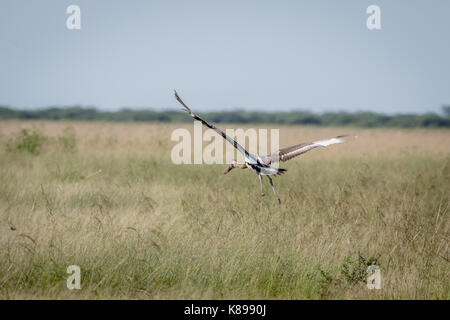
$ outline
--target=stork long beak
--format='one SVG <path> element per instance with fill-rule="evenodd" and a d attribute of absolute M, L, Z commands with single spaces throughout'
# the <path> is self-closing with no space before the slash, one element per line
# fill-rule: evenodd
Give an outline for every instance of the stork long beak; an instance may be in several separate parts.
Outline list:
<path fill-rule="evenodd" d="M 226 170 L 225 170 L 224 174 L 226 174 L 231 171 L 234 167 L 231 165 L 230 164 Z"/>

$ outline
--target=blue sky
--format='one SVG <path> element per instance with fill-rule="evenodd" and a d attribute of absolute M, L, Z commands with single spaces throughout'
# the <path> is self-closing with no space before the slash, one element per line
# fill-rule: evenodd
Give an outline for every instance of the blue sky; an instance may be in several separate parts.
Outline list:
<path fill-rule="evenodd" d="M 0 104 L 27 109 L 50 106 L 82 105 L 114 110 L 124 107 L 138 108 L 179 109 L 172 92 L 174 88 L 196 111 L 240 109 L 269 111 L 303 109 L 317 112 L 366 110 L 388 113 L 421 113 L 431 111 L 439 112 L 442 104 L 450 104 L 450 1 L 443 0 L 425 1 L 404 0 L 280 1 L 173 1 L 43 0 L 39 1 L 1 0 L 0 5 Z M 366 9 L 371 3 L 381 7 L 381 30 L 371 31 L 366 28 Z M 67 30 L 66 25 L 66 9 L 71 3 L 81 7 L 81 30 Z"/>

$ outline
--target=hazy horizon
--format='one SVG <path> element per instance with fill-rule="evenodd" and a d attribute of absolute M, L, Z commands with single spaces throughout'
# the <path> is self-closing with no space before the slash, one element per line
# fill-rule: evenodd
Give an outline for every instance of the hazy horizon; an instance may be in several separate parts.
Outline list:
<path fill-rule="evenodd" d="M 441 106 L 450 104 L 450 26 L 447 16 L 450 11 L 450 1 L 436 1 L 431 4 L 425 1 L 348 0 L 344 1 L 256 1 L 216 3 L 205 1 L 119 1 L 111 2 L 100 0 L 94 2 L 85 0 L 30 2 L 5 0 L 0 3 L 0 39 L 2 46 L 0 53 L 0 105 L 18 109 L 36 109 L 73 106 L 92 107 L 102 111 L 113 111 L 124 109 L 180 110 L 172 91 L 177 90 L 186 102 L 200 112 L 242 110 L 267 112 L 302 110 L 316 113 L 366 111 L 389 114 L 441 112 Z M 381 30 L 368 30 L 366 26 L 366 8 L 373 3 L 381 8 Z M 81 30 L 70 30 L 66 28 L 67 8 L 71 3 L 81 7 Z"/>
<path fill-rule="evenodd" d="M 215 109 L 204 109 L 200 110 L 201 113 L 216 112 L 238 112 L 242 111 L 247 112 L 254 112 L 267 113 L 269 114 L 279 112 L 279 113 L 300 112 L 308 112 L 319 115 L 329 113 L 371 113 L 382 114 L 390 116 L 399 115 L 405 115 L 410 114 L 415 115 L 436 114 L 442 116 L 446 115 L 442 107 L 449 105 L 443 105 L 436 110 L 426 110 L 417 112 L 411 111 L 407 111 L 403 112 L 399 111 L 387 111 L 365 110 L 347 110 L 343 109 L 327 110 L 310 110 L 302 108 L 275 110 L 267 109 L 269 110 L 250 109 L 235 107 L 237 108 Z M 183 113 L 182 109 L 174 107 L 157 107 L 145 106 L 129 107 L 125 106 L 117 107 L 100 108 L 92 105 L 61 105 L 39 106 L 28 108 L 23 108 L 1 104 L 0 103 L 0 108 L 3 107 L 17 111 L 37 111 L 55 108 L 65 109 L 77 107 L 84 109 L 94 109 L 99 112 L 119 112 L 123 110 L 139 111 L 146 110 L 159 112 L 176 111 Z"/>

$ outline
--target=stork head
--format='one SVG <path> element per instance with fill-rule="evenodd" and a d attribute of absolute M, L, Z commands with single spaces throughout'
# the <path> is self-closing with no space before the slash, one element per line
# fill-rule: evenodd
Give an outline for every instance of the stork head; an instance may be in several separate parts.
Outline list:
<path fill-rule="evenodd" d="M 231 170 L 237 166 L 237 163 L 234 159 L 229 166 L 227 168 L 224 173 L 225 174 L 229 173 Z"/>

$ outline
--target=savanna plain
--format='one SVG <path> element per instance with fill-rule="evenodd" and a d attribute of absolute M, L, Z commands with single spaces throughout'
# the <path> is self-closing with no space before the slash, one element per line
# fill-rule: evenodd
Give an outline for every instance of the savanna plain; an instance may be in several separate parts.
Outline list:
<path fill-rule="evenodd" d="M 174 129 L 183 127 L 193 132 L 193 123 L 174 124 L 26 121 L 0 121 L 0 298 L 5 299 L 294 299 L 449 299 L 449 263 L 450 131 L 446 129 L 385 129 L 337 128 L 259 125 L 255 128 L 280 128 L 280 147 L 347 134 L 359 135 L 357 139 L 345 144 L 313 150 L 279 166 L 288 170 L 285 175 L 273 179 L 282 203 L 278 205 L 266 180 L 264 184 L 266 196 L 261 198 L 257 176 L 247 170 L 236 169 L 223 176 L 226 165 L 175 165 L 170 158 L 175 143 L 170 138 Z M 69 290 L 66 285 L 69 265 L 78 265 L 81 270 L 81 290 Z M 366 282 L 368 265 L 380 266 L 381 289 L 369 290 Z M 218 125 L 222 128 L 243 127 L 238 125 Z"/>

